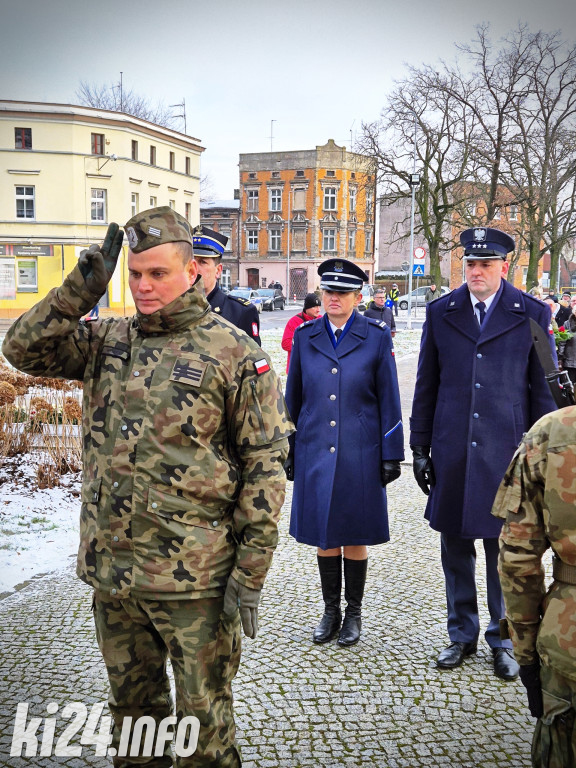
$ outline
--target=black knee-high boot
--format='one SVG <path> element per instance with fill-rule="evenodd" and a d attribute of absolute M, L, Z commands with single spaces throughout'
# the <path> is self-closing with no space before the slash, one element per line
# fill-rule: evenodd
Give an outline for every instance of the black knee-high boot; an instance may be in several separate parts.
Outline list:
<path fill-rule="evenodd" d="M 325 643 L 332 639 L 340 628 L 342 619 L 340 607 L 341 599 L 342 575 L 342 555 L 337 556 L 317 557 L 323 598 L 325 605 L 325 612 L 319 624 L 314 631 L 313 638 L 314 643 Z"/>
<path fill-rule="evenodd" d="M 350 646 L 356 644 L 360 637 L 361 625 L 361 610 L 367 571 L 367 559 L 361 560 L 344 559 L 345 600 L 347 604 L 344 619 L 337 643 L 342 646 Z"/>

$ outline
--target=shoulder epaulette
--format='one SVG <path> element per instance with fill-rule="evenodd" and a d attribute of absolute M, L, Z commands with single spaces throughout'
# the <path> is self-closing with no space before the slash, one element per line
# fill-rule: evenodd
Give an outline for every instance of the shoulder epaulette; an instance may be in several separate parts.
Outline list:
<path fill-rule="evenodd" d="M 228 295 L 230 296 L 227 297 L 245 306 L 250 306 L 252 305 L 250 301 L 241 297 Z"/>
<path fill-rule="evenodd" d="M 382 329 L 389 328 L 388 324 L 384 321 L 382 320 L 378 320 L 375 318 L 366 318 L 369 322 L 371 326 L 373 326 L 378 327 Z"/>

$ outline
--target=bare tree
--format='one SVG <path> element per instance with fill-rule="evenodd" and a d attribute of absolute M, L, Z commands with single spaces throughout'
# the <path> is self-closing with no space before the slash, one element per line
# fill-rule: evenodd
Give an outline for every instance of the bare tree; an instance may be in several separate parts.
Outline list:
<path fill-rule="evenodd" d="M 214 193 L 212 180 L 208 174 L 203 174 L 200 179 L 200 202 L 212 202 L 214 199 Z"/>
<path fill-rule="evenodd" d="M 173 128 L 176 118 L 170 109 L 161 102 L 154 104 L 147 97 L 137 94 L 131 89 L 125 89 L 120 83 L 112 84 L 96 84 L 82 80 L 76 94 L 81 104 L 92 107 L 125 113 L 168 128 Z"/>

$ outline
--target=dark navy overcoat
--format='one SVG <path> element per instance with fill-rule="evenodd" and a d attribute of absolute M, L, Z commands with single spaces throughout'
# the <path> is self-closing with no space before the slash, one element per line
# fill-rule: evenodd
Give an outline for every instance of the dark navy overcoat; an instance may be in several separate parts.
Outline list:
<path fill-rule="evenodd" d="M 467 538 L 489 538 L 499 536 L 502 522 L 490 514 L 496 491 L 523 434 L 544 414 L 556 408 L 532 344 L 529 318 L 533 318 L 548 332 L 551 311 L 541 301 L 516 289 L 506 281 L 502 281 L 502 294 L 480 328 L 472 307 L 469 291 L 465 285 L 427 305 L 410 426 L 410 445 L 429 445 L 437 482 L 429 495 L 425 515 L 432 528 L 445 534 Z"/>
<path fill-rule="evenodd" d="M 286 402 L 297 429 L 293 442 L 295 454 L 295 477 L 290 528 L 290 533 L 297 541 L 326 549 L 348 545 L 372 545 L 389 540 L 386 493 L 381 484 L 381 460 L 403 458 L 403 436 L 397 376 L 390 330 L 356 313 L 349 329 L 334 349 L 323 318 L 303 324 L 296 329 L 286 388 Z"/>

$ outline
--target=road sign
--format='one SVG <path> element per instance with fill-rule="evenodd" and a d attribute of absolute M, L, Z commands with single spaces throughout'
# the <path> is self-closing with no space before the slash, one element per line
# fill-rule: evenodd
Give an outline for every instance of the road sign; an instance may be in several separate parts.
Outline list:
<path fill-rule="evenodd" d="M 425 273 L 425 269 L 424 264 L 414 264 L 413 267 L 413 276 L 424 276 Z"/>
<path fill-rule="evenodd" d="M 423 262 L 425 260 L 426 254 L 426 250 L 422 247 L 416 247 L 414 250 L 414 260 L 417 261 Z"/>

